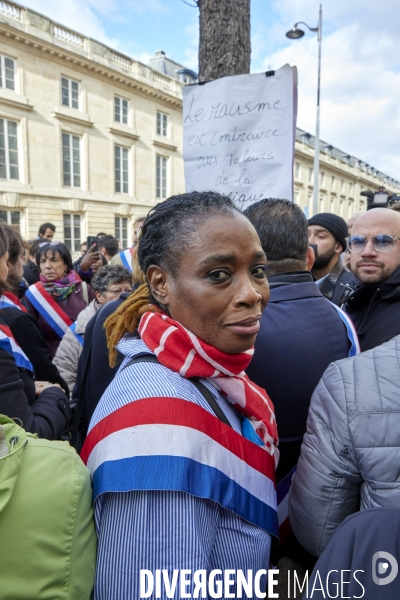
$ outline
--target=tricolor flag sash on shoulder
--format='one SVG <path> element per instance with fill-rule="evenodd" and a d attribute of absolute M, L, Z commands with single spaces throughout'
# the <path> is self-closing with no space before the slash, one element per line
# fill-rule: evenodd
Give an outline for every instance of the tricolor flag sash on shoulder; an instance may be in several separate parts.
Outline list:
<path fill-rule="evenodd" d="M 29 287 L 25 295 L 34 307 L 54 330 L 58 336 L 62 339 L 67 330 L 73 323 L 73 322 L 65 313 L 60 306 L 45 289 L 42 283 L 38 282 Z"/>
<path fill-rule="evenodd" d="M 71 332 L 72 332 L 79 343 L 79 344 L 83 346 L 84 342 L 84 338 L 82 334 L 76 333 L 76 328 L 77 322 L 74 322 L 70 327 Z"/>
<path fill-rule="evenodd" d="M 9 298 L 4 295 L 0 296 L 0 309 L 3 308 L 17 308 L 18 310 L 22 310 L 20 306 L 19 306 L 15 303 Z"/>
<path fill-rule="evenodd" d="M 95 500 L 103 493 L 111 492 L 144 491 L 182 491 L 201 498 L 211 499 L 248 521 L 276 536 L 278 531 L 276 496 L 274 480 L 275 465 L 273 456 L 261 447 L 246 439 L 197 404 L 177 398 L 156 397 L 134 401 L 116 410 L 97 423 L 88 434 L 80 456 L 91 472 Z"/>
<path fill-rule="evenodd" d="M 120 256 L 123 266 L 129 270 L 131 273 L 132 271 L 132 265 L 131 267 L 133 249 L 132 248 L 128 248 L 121 252 L 120 251 Z"/>
<path fill-rule="evenodd" d="M 346 327 L 347 335 L 351 345 L 348 356 L 352 357 L 360 353 L 361 351 L 357 333 L 354 325 L 350 317 L 340 308 L 336 305 L 331 302 L 331 304 L 335 309 L 345 326 Z"/>
<path fill-rule="evenodd" d="M 26 369 L 32 372 L 34 371 L 34 367 L 26 355 L 16 341 L 9 327 L 5 325 L 0 325 L 0 348 L 13 355 L 16 363 L 18 367 Z"/>

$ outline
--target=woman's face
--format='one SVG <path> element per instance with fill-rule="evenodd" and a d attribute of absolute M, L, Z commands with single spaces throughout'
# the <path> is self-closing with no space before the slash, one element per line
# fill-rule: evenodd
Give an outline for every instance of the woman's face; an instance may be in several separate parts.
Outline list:
<path fill-rule="evenodd" d="M 147 274 L 151 288 L 156 298 L 162 305 L 166 305 L 171 316 L 205 342 L 224 352 L 231 353 L 243 352 L 253 346 L 260 326 L 260 320 L 262 312 L 268 302 L 270 293 L 265 273 L 266 258 L 255 230 L 248 220 L 241 214 L 228 215 L 218 214 L 204 220 L 193 235 L 184 251 L 176 278 L 157 267 L 150 267 Z"/>
<path fill-rule="evenodd" d="M 8 262 L 9 254 L 7 250 L 6 252 L 0 259 L 0 281 L 4 282 L 5 283 L 7 279 L 8 273 Z"/>
<path fill-rule="evenodd" d="M 66 275 L 67 271 L 67 267 L 62 258 L 59 252 L 54 252 L 51 250 L 48 250 L 45 254 L 40 255 L 40 260 L 39 267 L 42 274 L 49 282 L 62 278 Z"/>

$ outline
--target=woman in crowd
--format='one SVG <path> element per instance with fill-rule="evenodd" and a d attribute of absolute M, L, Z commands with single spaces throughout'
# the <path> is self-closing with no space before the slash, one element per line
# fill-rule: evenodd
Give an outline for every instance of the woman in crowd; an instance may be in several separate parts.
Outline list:
<path fill-rule="evenodd" d="M 68 329 L 59 346 L 53 361 L 60 373 L 67 383 L 71 393 L 76 380 L 79 359 L 83 346 L 83 339 L 85 334 L 86 326 L 89 321 L 103 305 L 112 300 L 117 299 L 122 293 L 131 292 L 131 281 L 132 277 L 129 271 L 120 265 L 115 266 L 107 265 L 101 268 L 94 276 L 91 282 L 91 287 L 95 297 L 85 309 L 79 314 L 75 323 Z"/>
<path fill-rule="evenodd" d="M 58 439 L 67 427 L 70 419 L 70 411 L 67 397 L 58 384 L 52 384 L 47 381 L 35 381 L 33 365 L 16 341 L 10 328 L 2 317 L 13 308 L 0 309 L 0 414 L 8 416 L 19 421 L 27 431 L 49 439 Z M 7 285 L 6 281 L 8 273 L 8 239 L 3 226 L 0 222 L 0 301 L 4 298 L 3 294 Z M 14 310 L 21 312 L 19 308 Z"/>
<path fill-rule="evenodd" d="M 23 241 L 19 233 L 11 227 L 4 224 L 2 230 L 6 236 L 9 250 L 7 284 L 7 289 L 0 300 L 0 316 L 2 320 L 10 329 L 14 338 L 33 365 L 36 380 L 59 384 L 68 395 L 68 386 L 62 378 L 52 360 L 51 352 L 45 342 L 36 320 L 27 310 L 14 292 L 18 288 L 22 278 L 22 271 L 24 251 Z"/>
<path fill-rule="evenodd" d="M 37 320 L 45 340 L 54 358 L 54 356 L 63 336 L 76 319 L 79 314 L 94 298 L 93 293 L 89 285 L 81 280 L 78 274 L 73 270 L 71 254 L 65 244 L 58 242 L 41 243 L 36 256 L 36 261 L 41 271 L 40 282 L 30 286 L 25 295 L 24 301 L 27 305 L 29 311 Z"/>
<path fill-rule="evenodd" d="M 277 436 L 273 407 L 265 391 L 250 382 L 244 372 L 250 361 L 262 311 L 269 300 L 269 287 L 265 276 L 266 258 L 254 228 L 228 198 L 212 192 L 202 193 L 193 192 L 170 198 L 151 210 L 142 227 L 138 253 L 139 262 L 148 282 L 137 289 L 106 322 L 111 363 L 119 350 L 124 359 L 116 376 L 105 392 L 93 416 L 82 454 L 93 477 L 96 522 L 99 544 L 94 600 L 140 598 L 140 569 L 165 569 L 171 583 L 174 569 L 200 570 L 229 569 L 255 572 L 268 568 L 272 533 L 277 534 L 276 501 L 274 483 Z M 265 591 L 266 579 L 261 577 L 260 590 Z M 193 579 L 185 591 L 193 594 Z M 167 598 L 162 585 L 161 598 Z M 178 587 L 172 597 L 179 597 Z"/>

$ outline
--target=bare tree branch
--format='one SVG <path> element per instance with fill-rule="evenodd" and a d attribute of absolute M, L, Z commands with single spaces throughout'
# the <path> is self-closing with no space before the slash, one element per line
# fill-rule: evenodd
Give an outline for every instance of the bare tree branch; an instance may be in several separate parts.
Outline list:
<path fill-rule="evenodd" d="M 197 0 L 193 0 L 194 2 L 194 4 L 192 4 L 190 3 L 185 0 L 180 0 L 184 3 L 189 6 L 194 8 L 198 8 L 198 2 Z"/>

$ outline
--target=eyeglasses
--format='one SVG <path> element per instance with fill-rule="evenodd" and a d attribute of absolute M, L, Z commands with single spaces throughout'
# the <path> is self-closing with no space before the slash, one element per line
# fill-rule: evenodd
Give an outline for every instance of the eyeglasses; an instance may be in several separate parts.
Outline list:
<path fill-rule="evenodd" d="M 360 254 L 364 250 L 366 246 L 368 241 L 371 240 L 374 248 L 376 252 L 387 253 L 391 251 L 399 237 L 386 234 L 381 234 L 371 238 L 366 238 L 363 236 L 352 236 L 347 238 L 347 249 L 351 252 L 356 254 Z"/>

